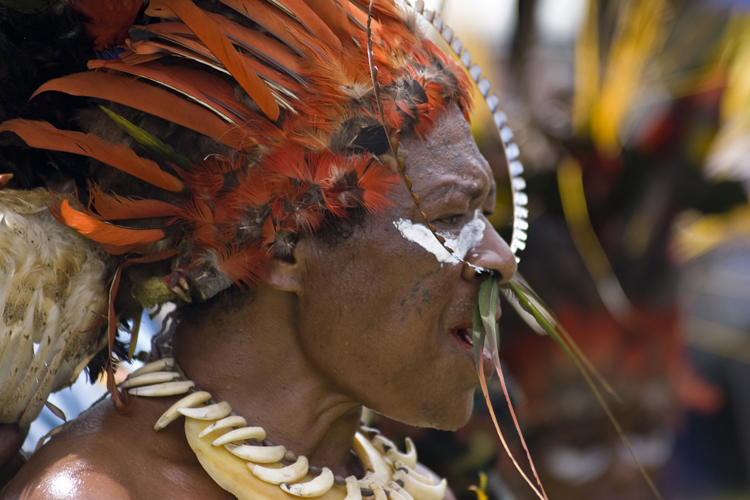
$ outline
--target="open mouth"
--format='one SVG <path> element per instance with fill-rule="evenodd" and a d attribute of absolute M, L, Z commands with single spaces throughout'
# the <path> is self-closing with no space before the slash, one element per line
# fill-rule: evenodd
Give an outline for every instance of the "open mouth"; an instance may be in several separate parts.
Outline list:
<path fill-rule="evenodd" d="M 450 334 L 454 337 L 458 344 L 462 346 L 473 361 L 474 357 L 474 347 L 472 333 L 472 329 L 470 326 L 460 325 L 459 326 L 451 329 Z M 482 360 L 483 370 L 487 378 L 491 377 L 494 370 L 494 364 L 491 353 L 484 347 L 482 350 Z"/>

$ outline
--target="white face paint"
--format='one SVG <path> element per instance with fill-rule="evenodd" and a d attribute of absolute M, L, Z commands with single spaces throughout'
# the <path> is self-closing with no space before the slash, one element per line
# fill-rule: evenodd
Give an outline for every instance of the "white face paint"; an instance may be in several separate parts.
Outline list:
<path fill-rule="evenodd" d="M 435 237 L 425 224 L 414 224 L 411 220 L 403 219 L 392 222 L 405 239 L 418 244 L 436 257 L 441 266 L 447 263 L 456 264 L 463 260 L 468 252 L 481 244 L 486 225 L 480 218 L 481 210 L 476 210 L 474 218 L 462 228 L 458 236 L 444 232 L 437 232 L 446 239 L 445 245 L 455 250 L 452 256 Z"/>

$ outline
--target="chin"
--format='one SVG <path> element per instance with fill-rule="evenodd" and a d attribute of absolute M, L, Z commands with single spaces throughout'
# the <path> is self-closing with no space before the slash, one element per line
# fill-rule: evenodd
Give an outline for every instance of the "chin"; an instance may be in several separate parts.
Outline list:
<path fill-rule="evenodd" d="M 392 412 L 383 413 L 387 417 L 415 427 L 428 428 L 447 431 L 455 431 L 466 425 L 472 415 L 474 397 L 472 391 L 448 399 L 444 397 L 430 400 L 414 401 L 420 406 L 407 414 Z"/>

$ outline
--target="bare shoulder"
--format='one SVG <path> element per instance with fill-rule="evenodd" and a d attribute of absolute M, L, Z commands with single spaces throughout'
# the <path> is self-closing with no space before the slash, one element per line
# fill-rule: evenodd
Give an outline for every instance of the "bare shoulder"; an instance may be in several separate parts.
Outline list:
<path fill-rule="evenodd" d="M 100 469 L 97 464 L 93 463 L 86 459 L 73 454 L 47 464 L 27 464 L 14 479 L 3 496 L 3 500 L 29 500 L 96 499 L 106 498 L 114 500 L 126 500 L 132 498 L 126 487 Z"/>
<path fill-rule="evenodd" d="M 424 476 L 429 477 L 434 481 L 432 482 L 436 484 L 443 479 L 421 463 L 417 463 L 414 470 L 420 474 Z M 446 489 L 445 494 L 442 500 L 457 500 L 449 485 Z"/>
<path fill-rule="evenodd" d="M 133 411 L 124 415 L 117 414 L 108 400 L 99 404 L 68 424 L 34 455 L 10 483 L 0 500 L 62 500 L 168 498 L 224 498 L 224 490 L 212 491 L 216 486 L 206 475 L 184 439 L 184 432 L 178 423 L 157 434 L 153 429 L 153 423 L 163 411 L 162 405 L 139 400 Z"/>

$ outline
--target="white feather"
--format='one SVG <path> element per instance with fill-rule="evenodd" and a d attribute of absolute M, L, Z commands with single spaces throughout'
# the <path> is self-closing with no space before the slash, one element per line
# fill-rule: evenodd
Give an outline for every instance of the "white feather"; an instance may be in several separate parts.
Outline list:
<path fill-rule="evenodd" d="M 97 246 L 73 230 L 58 223 L 47 209 L 54 202 L 47 190 L 39 189 L 31 191 L 0 190 L 0 423 L 17 423 L 26 428 L 39 414 L 49 394 L 71 384 L 91 357 L 102 344 L 98 342 L 99 329 L 91 327 L 106 313 L 108 297 L 107 281 L 109 274 L 106 254 Z"/>

